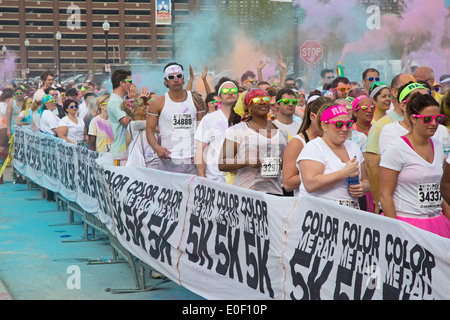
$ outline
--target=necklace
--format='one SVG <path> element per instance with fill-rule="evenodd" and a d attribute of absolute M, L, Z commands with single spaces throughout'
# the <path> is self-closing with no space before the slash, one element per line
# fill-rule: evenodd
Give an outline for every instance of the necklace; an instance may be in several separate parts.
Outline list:
<path fill-rule="evenodd" d="M 251 118 L 251 122 L 255 124 L 253 125 L 257 127 L 255 128 L 251 128 L 255 130 L 268 129 L 270 124 L 267 121 L 265 127 L 260 127 L 253 118 L 252 120 Z"/>

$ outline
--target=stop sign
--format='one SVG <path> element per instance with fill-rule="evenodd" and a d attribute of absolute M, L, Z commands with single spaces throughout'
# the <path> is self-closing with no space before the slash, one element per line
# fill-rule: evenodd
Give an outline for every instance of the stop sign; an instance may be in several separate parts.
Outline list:
<path fill-rule="evenodd" d="M 308 40 L 301 46 L 300 50 L 300 54 L 302 59 L 307 63 L 316 63 L 321 59 L 323 55 L 323 51 L 322 47 L 317 41 L 313 40 Z"/>

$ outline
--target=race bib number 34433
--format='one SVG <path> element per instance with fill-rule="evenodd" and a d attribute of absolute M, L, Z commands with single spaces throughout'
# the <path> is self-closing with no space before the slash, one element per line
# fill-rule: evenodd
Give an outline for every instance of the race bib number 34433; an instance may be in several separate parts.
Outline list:
<path fill-rule="evenodd" d="M 423 209 L 430 208 L 441 207 L 442 199 L 440 191 L 440 183 L 429 183 L 427 184 L 420 184 L 418 187 L 418 203 L 419 209 Z"/>
<path fill-rule="evenodd" d="M 176 113 L 174 115 L 173 113 L 172 123 L 173 129 L 191 129 L 193 125 L 193 118 L 192 114 L 188 114 Z"/>

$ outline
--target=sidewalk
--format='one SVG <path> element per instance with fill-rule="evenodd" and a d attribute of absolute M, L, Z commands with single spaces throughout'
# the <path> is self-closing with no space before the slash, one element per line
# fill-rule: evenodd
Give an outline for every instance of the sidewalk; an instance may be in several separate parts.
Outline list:
<path fill-rule="evenodd" d="M 5 182 L 0 187 L 0 300 L 203 300 L 203 298 L 171 281 L 160 284 L 158 280 L 151 278 L 149 272 L 145 272 L 145 286 L 158 285 L 154 291 L 118 294 L 107 289 L 135 289 L 136 285 L 129 263 L 123 263 L 92 265 L 88 262 L 112 258 L 112 248 L 107 238 L 95 241 L 84 241 L 84 227 L 80 224 L 68 224 L 69 220 L 67 211 L 58 211 L 55 202 L 49 202 L 41 198 L 41 189 L 28 190 L 26 184 L 12 184 L 11 171 L 9 167 L 4 178 Z M 65 242 L 63 241 L 82 240 L 77 242 Z M 101 235 L 96 231 L 96 237 Z"/>

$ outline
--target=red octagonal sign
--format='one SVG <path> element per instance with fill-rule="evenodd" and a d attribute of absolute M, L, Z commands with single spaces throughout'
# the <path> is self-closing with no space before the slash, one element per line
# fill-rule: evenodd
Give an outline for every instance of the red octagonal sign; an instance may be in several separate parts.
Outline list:
<path fill-rule="evenodd" d="M 322 57 L 323 55 L 323 51 L 322 47 L 317 41 L 313 40 L 308 40 L 301 46 L 300 50 L 300 54 L 302 59 L 307 63 L 312 63 L 316 64 Z"/>

